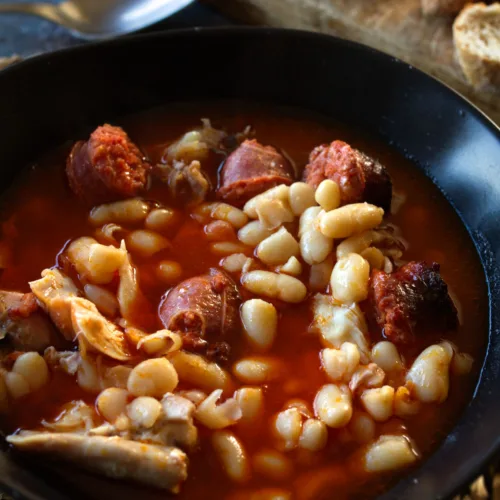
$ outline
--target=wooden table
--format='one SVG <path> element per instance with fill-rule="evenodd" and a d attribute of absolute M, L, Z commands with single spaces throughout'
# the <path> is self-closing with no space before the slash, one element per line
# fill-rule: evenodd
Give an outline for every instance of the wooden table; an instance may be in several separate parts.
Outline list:
<path fill-rule="evenodd" d="M 469 99 L 500 125 L 500 92 L 480 92 L 475 90 L 467 83 L 455 58 L 451 28 L 453 19 L 444 17 L 425 18 L 421 13 L 420 0 L 204 0 L 217 7 L 224 14 L 247 23 L 311 30 L 331 34 L 366 44 L 395 56 L 433 75 Z"/>

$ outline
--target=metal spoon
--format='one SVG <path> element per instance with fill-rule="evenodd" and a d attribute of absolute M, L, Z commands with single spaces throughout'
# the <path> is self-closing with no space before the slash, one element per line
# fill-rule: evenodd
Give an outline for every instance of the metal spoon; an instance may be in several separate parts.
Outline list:
<path fill-rule="evenodd" d="M 166 18 L 194 1 L 195 0 L 67 0 L 57 4 L 53 4 L 41 2 L 25 3 L 0 3 L 0 13 L 22 13 L 39 16 L 66 27 L 78 36 L 87 39 L 95 39 L 106 38 L 126 34 L 140 29 Z"/>

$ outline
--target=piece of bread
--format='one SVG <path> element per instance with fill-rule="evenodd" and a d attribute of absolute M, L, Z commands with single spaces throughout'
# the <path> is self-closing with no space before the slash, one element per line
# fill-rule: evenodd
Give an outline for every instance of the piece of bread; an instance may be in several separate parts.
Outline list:
<path fill-rule="evenodd" d="M 467 79 L 474 87 L 480 89 L 495 88 L 500 89 L 500 3 L 496 2 L 489 6 L 483 3 L 472 4 L 465 7 L 456 19 L 453 26 L 453 37 L 458 60 Z"/>
<path fill-rule="evenodd" d="M 465 5 L 469 0 L 421 0 L 421 5 L 424 15 L 443 15 L 458 14 Z"/>

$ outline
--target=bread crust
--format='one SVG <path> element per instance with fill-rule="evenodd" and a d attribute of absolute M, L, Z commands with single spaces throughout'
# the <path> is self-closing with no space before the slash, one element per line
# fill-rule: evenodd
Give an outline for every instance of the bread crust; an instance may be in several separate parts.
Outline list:
<path fill-rule="evenodd" d="M 465 7 L 456 19 L 453 25 L 453 37 L 458 61 L 469 83 L 477 89 L 500 89 L 500 3 L 497 2 L 489 6 L 483 3 L 470 4 Z M 493 32 L 499 30 L 496 41 L 489 36 L 490 42 L 490 47 L 485 51 L 482 31 L 485 25 L 491 27 Z M 497 49 L 491 49 L 491 45 L 496 43 Z"/>

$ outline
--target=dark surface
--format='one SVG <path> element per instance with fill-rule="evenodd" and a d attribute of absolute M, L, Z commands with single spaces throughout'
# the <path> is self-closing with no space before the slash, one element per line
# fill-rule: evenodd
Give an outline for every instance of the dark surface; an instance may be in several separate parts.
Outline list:
<path fill-rule="evenodd" d="M 8 14 L 0 13 L 0 57 L 9 57 L 14 54 L 24 57 L 86 43 L 81 39 L 77 38 L 64 28 L 38 17 L 18 14 Z M 175 29 L 188 28 L 198 26 L 214 26 L 236 24 L 205 5 L 194 3 L 169 18 L 142 31 L 147 32 Z M 62 0 L 43 0 L 49 3 L 58 3 Z M 10 2 L 15 0 L 0 0 L 0 4 Z M 18 4 L 27 0 L 17 0 Z"/>
<path fill-rule="evenodd" d="M 498 416 L 500 412 L 500 284 L 497 263 L 500 253 L 500 131 L 485 117 L 456 94 L 426 75 L 388 56 L 353 43 L 311 33 L 263 29 L 220 30 L 191 31 L 117 40 L 99 45 L 90 45 L 34 59 L 5 70 L 0 76 L 0 107 L 3 119 L 0 124 L 0 151 L 3 185 L 7 186 L 21 166 L 62 141 L 82 136 L 97 124 L 115 117 L 172 101 L 200 99 L 235 98 L 287 104 L 317 111 L 381 136 L 429 173 L 450 199 L 468 227 L 482 260 L 489 289 L 490 319 L 489 347 L 475 396 L 458 424 L 432 457 L 383 496 L 384 500 L 404 498 L 408 500 L 443 498 L 469 483 L 500 447 Z M 50 476 L 31 476 L 26 463 L 14 462 L 0 454 L 0 480 L 34 498 L 57 499 Z M 176 67 L 176 78 L 158 78 L 159 67 Z M 64 491 L 64 485 L 59 480 L 58 487 L 64 498 L 86 497 L 75 491 Z M 136 61 L 140 61 L 141 71 L 137 71 Z"/>

